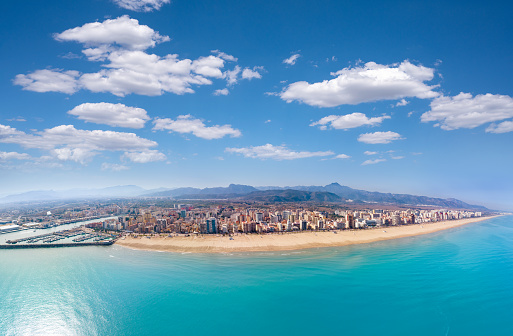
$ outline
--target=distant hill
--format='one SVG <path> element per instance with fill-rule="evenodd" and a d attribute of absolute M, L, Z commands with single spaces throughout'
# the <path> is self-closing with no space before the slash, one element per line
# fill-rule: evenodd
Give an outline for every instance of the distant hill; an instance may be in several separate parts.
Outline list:
<path fill-rule="evenodd" d="M 288 189 L 284 190 L 277 190 L 255 191 L 248 194 L 240 198 L 245 200 L 265 202 L 269 203 L 282 202 L 337 202 L 342 201 L 342 198 L 333 193 L 327 192 L 314 192 L 295 190 Z"/>
<path fill-rule="evenodd" d="M 52 199 L 58 199 L 60 198 L 58 193 L 52 190 L 44 190 L 40 191 L 31 191 L 23 193 L 10 195 L 6 196 L 1 199 L 2 203 L 13 203 L 18 202 L 35 201 L 39 201 Z"/>
<path fill-rule="evenodd" d="M 446 199 L 405 194 L 398 194 L 375 192 L 355 189 L 335 183 L 324 186 L 304 186 L 282 187 L 271 186 L 261 187 L 255 187 L 247 185 L 231 184 L 227 187 L 203 188 L 204 189 L 188 187 L 171 189 L 163 188 L 149 190 L 133 185 L 118 186 L 98 189 L 74 189 L 62 191 L 47 190 L 43 191 L 33 191 L 7 196 L 0 199 L 0 203 L 7 203 L 85 198 L 134 197 L 167 197 L 179 199 L 234 199 L 270 202 L 298 202 L 305 201 L 328 202 L 351 202 L 372 203 L 388 205 L 413 206 L 428 206 L 444 208 L 451 208 L 487 211 L 486 207 L 469 204 L 453 198 Z"/>
<path fill-rule="evenodd" d="M 345 199 L 365 202 L 385 204 L 404 205 L 421 205 L 443 207 L 448 208 L 471 209 L 489 210 L 485 207 L 476 205 L 472 205 L 456 199 L 451 198 L 447 199 L 429 197 L 425 196 L 418 196 L 406 194 L 399 194 L 372 192 L 355 189 L 335 183 L 324 186 L 300 186 L 292 187 L 290 189 L 310 191 L 322 191 L 331 192 Z"/>
<path fill-rule="evenodd" d="M 140 195 L 146 189 L 133 185 L 127 185 L 123 186 L 118 186 L 95 189 L 73 189 L 61 191 L 48 190 L 38 191 L 33 191 L 17 194 L 9 195 L 0 199 L 0 203 L 30 202 L 31 201 L 42 201 L 81 198 L 94 198 L 117 197 L 132 197 Z"/>
<path fill-rule="evenodd" d="M 245 185 L 231 184 L 227 187 L 221 187 L 198 189 L 200 188 L 180 188 L 168 190 L 160 192 L 146 194 L 143 196 L 164 197 L 182 197 L 188 195 L 195 199 L 200 199 L 201 195 L 206 196 L 210 196 L 209 198 L 217 198 L 211 196 L 215 195 L 243 195 L 259 190 L 251 186 Z"/>

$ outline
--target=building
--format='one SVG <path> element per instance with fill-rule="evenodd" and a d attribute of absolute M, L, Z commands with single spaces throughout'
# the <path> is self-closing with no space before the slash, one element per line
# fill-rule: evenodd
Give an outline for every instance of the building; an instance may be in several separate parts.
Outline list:
<path fill-rule="evenodd" d="M 207 227 L 207 232 L 210 233 L 217 233 L 216 223 L 216 219 L 212 217 L 208 219 L 207 219 L 206 223 Z"/>
<path fill-rule="evenodd" d="M 352 215 L 348 213 L 345 217 L 346 222 L 345 223 L 345 228 L 348 229 L 354 229 L 355 227 L 354 219 L 353 215 Z"/>

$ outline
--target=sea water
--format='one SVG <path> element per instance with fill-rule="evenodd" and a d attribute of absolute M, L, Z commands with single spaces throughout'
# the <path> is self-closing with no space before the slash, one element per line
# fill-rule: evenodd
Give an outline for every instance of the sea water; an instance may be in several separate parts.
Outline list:
<path fill-rule="evenodd" d="M 190 254 L 137 251 L 118 246 L 15 250 L 0 250 L 0 335 L 325 335 L 513 335 L 513 216 L 504 216 L 432 234 L 360 245 L 285 252 L 216 254 Z"/>

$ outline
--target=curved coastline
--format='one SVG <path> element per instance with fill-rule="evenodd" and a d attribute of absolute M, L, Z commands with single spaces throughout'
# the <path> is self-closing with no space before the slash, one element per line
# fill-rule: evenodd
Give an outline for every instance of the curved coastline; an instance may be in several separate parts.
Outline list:
<path fill-rule="evenodd" d="M 491 216 L 487 217 L 471 218 L 456 220 L 401 226 L 378 227 L 373 229 L 340 231 L 317 232 L 313 231 L 292 233 L 254 234 L 236 234 L 231 241 L 228 236 L 209 235 L 168 237 L 156 236 L 150 238 L 140 237 L 136 238 L 128 236 L 123 239 L 117 240 L 115 244 L 124 247 L 141 250 L 167 252 L 188 253 L 219 253 L 244 252 L 282 251 L 361 244 L 427 234 L 493 218 L 499 216 Z"/>

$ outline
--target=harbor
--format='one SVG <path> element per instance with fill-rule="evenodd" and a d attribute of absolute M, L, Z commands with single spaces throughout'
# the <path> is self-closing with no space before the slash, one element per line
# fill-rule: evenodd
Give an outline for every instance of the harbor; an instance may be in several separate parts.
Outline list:
<path fill-rule="evenodd" d="M 94 220 L 82 221 L 84 222 L 75 223 L 44 229 L 30 230 L 26 229 L 22 231 L 8 233 L 3 235 L 0 240 L 0 249 L 15 249 L 61 247 L 90 246 L 99 246 L 112 245 L 119 235 L 103 232 L 86 227 L 86 225 L 91 223 Z"/>

